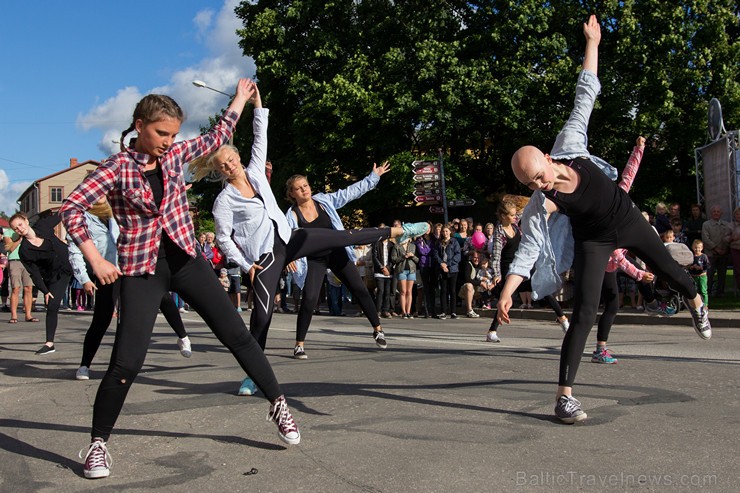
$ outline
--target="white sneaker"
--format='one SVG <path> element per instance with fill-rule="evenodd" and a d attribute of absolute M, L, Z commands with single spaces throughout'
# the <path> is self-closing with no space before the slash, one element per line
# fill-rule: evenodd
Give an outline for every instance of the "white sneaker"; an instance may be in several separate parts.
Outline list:
<path fill-rule="evenodd" d="M 559 319 L 559 318 L 556 320 L 561 327 L 564 333 L 568 333 L 567 332 L 569 328 L 569 319 L 566 317 L 562 318 L 564 319 Z"/>
<path fill-rule="evenodd" d="M 181 355 L 186 358 L 190 358 L 192 354 L 191 348 L 191 344 L 190 340 L 188 336 L 178 339 L 177 344 L 179 348 Z"/>
<path fill-rule="evenodd" d="M 497 343 L 501 342 L 499 338 L 496 333 L 497 332 L 488 332 L 486 338 L 486 342 Z"/>
<path fill-rule="evenodd" d="M 79 380 L 89 380 L 89 368 L 85 366 L 82 366 L 77 370 L 76 375 L 76 379 Z"/>
<path fill-rule="evenodd" d="M 467 317 L 470 318 L 478 318 L 481 316 L 472 310 L 471 310 L 467 312 Z"/>

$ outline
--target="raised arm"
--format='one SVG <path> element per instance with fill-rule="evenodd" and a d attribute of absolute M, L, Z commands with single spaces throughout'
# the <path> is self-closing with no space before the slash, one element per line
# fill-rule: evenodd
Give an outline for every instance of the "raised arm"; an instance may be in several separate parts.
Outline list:
<path fill-rule="evenodd" d="M 637 138 L 637 140 L 626 166 L 622 173 L 622 177 L 618 186 L 628 193 L 633 183 L 639 168 L 643 156 L 645 144 L 645 138 L 641 136 Z"/>
<path fill-rule="evenodd" d="M 598 48 L 601 38 L 600 26 L 595 15 L 591 15 L 588 20 L 583 26 L 583 31 L 586 38 L 586 47 L 583 65 L 583 69 L 592 72 L 597 76 L 598 62 Z"/>

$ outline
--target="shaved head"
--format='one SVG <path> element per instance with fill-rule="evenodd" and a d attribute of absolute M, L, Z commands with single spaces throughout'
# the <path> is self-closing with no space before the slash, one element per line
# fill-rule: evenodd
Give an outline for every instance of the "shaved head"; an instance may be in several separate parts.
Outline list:
<path fill-rule="evenodd" d="M 516 178 L 523 184 L 528 185 L 532 182 L 534 177 L 541 171 L 544 165 L 549 163 L 544 153 L 534 146 L 524 146 L 517 150 L 512 157 L 511 165 Z"/>

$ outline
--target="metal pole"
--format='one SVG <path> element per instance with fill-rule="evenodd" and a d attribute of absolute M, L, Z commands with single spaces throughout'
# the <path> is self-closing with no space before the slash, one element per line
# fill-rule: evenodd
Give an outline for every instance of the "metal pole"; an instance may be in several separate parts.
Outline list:
<path fill-rule="evenodd" d="M 448 224 L 449 220 L 448 215 L 448 210 L 446 193 L 445 174 L 444 175 L 443 158 L 442 150 L 440 147 L 438 150 L 438 158 L 440 175 L 441 191 L 443 209 L 444 225 Z"/>

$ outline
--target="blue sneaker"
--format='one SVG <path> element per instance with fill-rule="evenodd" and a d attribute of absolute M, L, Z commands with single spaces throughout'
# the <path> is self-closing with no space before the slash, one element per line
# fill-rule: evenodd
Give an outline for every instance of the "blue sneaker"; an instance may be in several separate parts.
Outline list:
<path fill-rule="evenodd" d="M 617 364 L 618 360 L 609 353 L 608 349 L 605 348 L 600 351 L 594 351 L 591 362 L 595 363 L 610 364 Z"/>
<path fill-rule="evenodd" d="M 425 234 L 429 231 L 430 227 L 427 222 L 421 222 L 417 223 L 407 223 L 402 225 L 403 233 L 397 240 L 397 244 L 400 244 L 404 242 L 409 239 L 412 239 Z"/>
<path fill-rule="evenodd" d="M 242 382 L 237 395 L 244 396 L 250 396 L 256 394 L 257 390 L 258 390 L 256 386 L 250 377 L 246 377 Z"/>
<path fill-rule="evenodd" d="M 645 308 L 647 313 L 652 316 L 662 317 L 666 316 L 670 317 L 676 314 L 676 311 L 674 307 L 668 305 L 664 302 L 655 302 L 654 305 L 646 304 Z"/>

